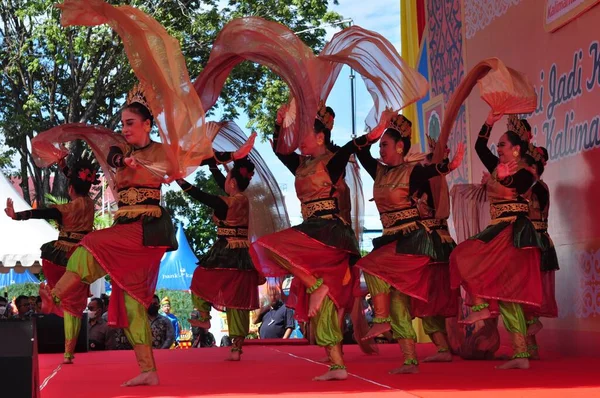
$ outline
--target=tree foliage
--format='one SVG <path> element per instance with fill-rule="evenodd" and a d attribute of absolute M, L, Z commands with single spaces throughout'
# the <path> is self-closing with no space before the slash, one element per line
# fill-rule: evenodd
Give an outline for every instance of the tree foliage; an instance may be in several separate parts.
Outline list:
<path fill-rule="evenodd" d="M 52 6 L 55 0 L 10 0 L 0 2 L 0 133 L 10 153 L 0 153 L 0 168 L 6 168 L 12 151 L 20 156 L 15 172 L 21 177 L 25 200 L 32 198 L 40 205 L 44 205 L 46 192 L 58 197 L 66 197 L 66 178 L 54 168 L 42 170 L 33 163 L 28 143 L 37 133 L 61 124 L 76 122 L 101 124 L 113 129 L 117 127 L 120 109 L 124 101 L 127 90 L 133 85 L 135 79 L 119 38 L 108 26 L 62 28 L 59 23 L 60 11 Z M 295 31 L 302 31 L 341 17 L 328 10 L 330 0 L 292 0 L 284 2 L 279 0 L 228 1 L 225 5 L 214 0 L 196 1 L 131 0 L 127 1 L 110 0 L 114 4 L 130 4 L 140 8 L 159 21 L 173 36 L 178 38 L 192 78 L 198 75 L 208 59 L 212 43 L 220 29 L 232 18 L 253 15 L 283 23 Z M 277 107 L 287 99 L 287 88 L 279 79 L 266 69 L 250 63 L 244 63 L 235 68 L 222 93 L 220 104 L 224 110 L 224 118 L 231 119 L 237 117 L 239 108 L 249 116 L 249 125 L 265 133 L 270 131 Z M 325 29 L 313 29 L 301 34 L 302 39 L 317 52 L 324 45 Z M 84 150 L 82 143 L 73 143 L 70 148 L 76 155 Z M 28 180 L 33 179 L 34 192 L 29 191 Z M 55 180 L 50 190 L 50 182 L 53 175 Z"/>

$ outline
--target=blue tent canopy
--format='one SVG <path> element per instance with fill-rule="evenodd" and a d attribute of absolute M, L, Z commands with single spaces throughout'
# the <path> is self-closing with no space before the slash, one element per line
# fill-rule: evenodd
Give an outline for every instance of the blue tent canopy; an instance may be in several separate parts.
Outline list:
<path fill-rule="evenodd" d="M 194 271 L 197 265 L 198 260 L 190 247 L 181 224 L 178 227 L 176 236 L 179 246 L 178 250 L 166 253 L 161 261 L 157 284 L 156 288 L 159 289 L 163 288 L 173 290 L 189 290 Z"/>
<path fill-rule="evenodd" d="M 40 282 L 38 278 L 33 275 L 30 271 L 26 269 L 21 273 L 17 273 L 11 269 L 8 273 L 4 274 L 0 274 L 0 288 L 15 284 L 32 283 L 40 284 Z"/>

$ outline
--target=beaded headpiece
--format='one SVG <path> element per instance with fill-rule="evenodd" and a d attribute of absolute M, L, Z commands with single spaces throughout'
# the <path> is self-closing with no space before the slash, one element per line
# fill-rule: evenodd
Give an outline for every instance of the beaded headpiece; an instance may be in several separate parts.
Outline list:
<path fill-rule="evenodd" d="M 328 130 L 332 130 L 334 123 L 334 118 L 332 114 L 327 111 L 325 103 L 323 100 L 320 100 L 316 117 L 316 119 L 320 121 Z"/>
<path fill-rule="evenodd" d="M 75 161 L 73 167 L 69 169 L 68 176 L 72 183 L 76 182 L 83 183 L 88 183 L 92 185 L 95 185 L 99 183 L 99 174 L 98 176 L 99 165 L 95 161 L 91 154 L 82 154 L 80 158 Z"/>
<path fill-rule="evenodd" d="M 145 85 L 142 83 L 136 83 L 128 93 L 126 102 L 128 106 L 133 103 L 138 103 L 142 105 L 148 109 L 149 113 L 153 116 L 152 111 L 146 99 L 145 94 Z"/>
<path fill-rule="evenodd" d="M 507 125 L 507 129 L 515 132 L 520 137 L 522 141 L 529 143 L 532 137 L 530 128 L 528 129 L 524 123 L 525 119 L 519 119 L 517 115 L 510 115 L 508 119 Z"/>
<path fill-rule="evenodd" d="M 386 128 L 392 129 L 398 131 L 402 137 L 410 138 L 412 133 L 411 123 L 404 115 L 398 114 L 391 118 Z"/>

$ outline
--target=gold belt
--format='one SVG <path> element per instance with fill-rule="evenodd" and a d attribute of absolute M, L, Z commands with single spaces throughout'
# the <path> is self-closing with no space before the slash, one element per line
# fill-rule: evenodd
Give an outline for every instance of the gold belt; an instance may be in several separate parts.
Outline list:
<path fill-rule="evenodd" d="M 331 214 L 338 211 L 337 201 L 334 199 L 325 199 L 304 203 L 301 206 L 301 211 L 303 219 L 306 220 L 312 217 L 317 213 L 322 212 L 326 212 L 327 214 Z"/>
<path fill-rule="evenodd" d="M 160 202 L 161 197 L 160 188 L 147 188 L 129 187 L 131 188 L 124 189 L 118 192 L 119 200 L 118 198 L 120 204 L 130 206 L 134 205 L 141 204 L 149 200 L 157 201 Z"/>
<path fill-rule="evenodd" d="M 515 216 L 516 214 L 521 213 L 528 214 L 529 210 L 529 207 L 527 203 L 521 203 L 514 202 L 510 203 L 491 204 L 490 211 L 491 218 L 492 220 L 503 217 Z"/>
<path fill-rule="evenodd" d="M 430 229 L 438 229 L 444 227 L 448 228 L 447 227 L 447 221 L 444 219 L 438 219 L 433 218 L 429 219 L 424 219 L 420 221 L 424 226 Z"/>
<path fill-rule="evenodd" d="M 532 223 L 536 231 L 547 231 L 548 227 L 548 223 L 544 221 L 532 221 Z"/>
<path fill-rule="evenodd" d="M 416 221 L 419 217 L 419 211 L 415 208 L 408 208 L 402 210 L 390 212 L 382 213 L 380 216 L 381 221 L 384 228 L 389 228 L 394 226 L 400 222 L 401 223 L 407 221 Z"/>
<path fill-rule="evenodd" d="M 217 230 L 217 235 L 219 236 L 230 237 L 242 237 L 247 238 L 248 236 L 248 228 L 246 227 L 218 227 Z"/>

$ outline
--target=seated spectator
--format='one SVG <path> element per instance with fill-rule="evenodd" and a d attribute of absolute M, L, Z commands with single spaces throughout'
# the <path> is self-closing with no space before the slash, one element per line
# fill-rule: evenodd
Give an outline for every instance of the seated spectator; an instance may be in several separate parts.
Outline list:
<path fill-rule="evenodd" d="M 12 314 L 11 307 L 9 304 L 8 299 L 5 297 L 0 297 L 0 319 L 6 319 L 10 318 Z"/>
<path fill-rule="evenodd" d="M 88 304 L 88 326 L 88 346 L 91 351 L 102 350 L 111 350 L 115 349 L 114 331 L 102 317 L 104 310 L 104 302 L 99 298 L 92 298 Z"/>
<path fill-rule="evenodd" d="M 33 313 L 33 309 L 29 297 L 24 295 L 21 295 L 16 298 L 15 303 L 16 308 L 18 313 L 13 317 L 24 320 L 25 319 L 29 319 Z"/>
<path fill-rule="evenodd" d="M 255 313 L 253 321 L 254 324 L 262 323 L 259 329 L 259 335 L 261 339 L 272 338 L 279 338 L 288 339 L 295 327 L 295 322 L 293 318 L 293 310 L 287 308 L 281 300 L 281 291 L 277 286 L 269 289 L 269 302 Z"/>
<path fill-rule="evenodd" d="M 158 295 L 154 295 L 153 300 L 148 310 L 148 319 L 150 324 L 153 340 L 152 344 L 154 349 L 169 349 L 175 341 L 175 333 L 171 321 L 165 316 L 159 314 L 160 303 Z"/>
<path fill-rule="evenodd" d="M 41 314 L 42 312 L 42 301 L 41 296 L 37 296 L 36 300 L 35 309 L 35 313 L 37 314 Z"/>

